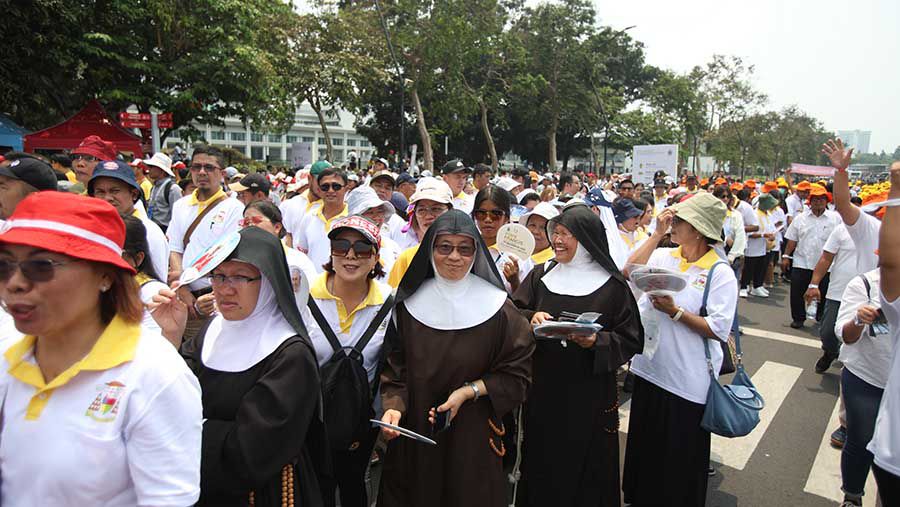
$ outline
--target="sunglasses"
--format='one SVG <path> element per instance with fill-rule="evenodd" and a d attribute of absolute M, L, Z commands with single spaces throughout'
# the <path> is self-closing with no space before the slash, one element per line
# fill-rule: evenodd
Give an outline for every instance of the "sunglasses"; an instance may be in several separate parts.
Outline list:
<path fill-rule="evenodd" d="M 261 216 L 252 216 L 241 219 L 238 223 L 239 227 L 244 228 L 253 226 L 257 226 L 263 223 L 266 219 Z"/>
<path fill-rule="evenodd" d="M 320 189 L 326 192 L 333 191 L 337 192 L 341 190 L 345 186 L 340 183 L 326 183 L 319 185 Z"/>
<path fill-rule="evenodd" d="M 496 209 L 491 210 L 479 209 L 473 210 L 473 215 L 476 220 L 485 220 L 489 214 L 492 220 L 499 220 L 507 215 L 504 211 Z"/>
<path fill-rule="evenodd" d="M 198 172 L 202 170 L 206 171 L 208 173 L 221 169 L 218 166 L 210 164 L 192 164 L 189 169 L 194 172 Z"/>
<path fill-rule="evenodd" d="M 352 247 L 352 249 L 357 258 L 369 258 L 373 256 L 376 250 L 374 245 L 367 241 L 363 240 L 358 240 L 354 242 L 344 239 L 333 239 L 331 242 L 331 250 L 332 256 L 341 257 L 346 257 Z"/>
<path fill-rule="evenodd" d="M 19 262 L 4 260 L 0 260 L 0 282 L 8 282 L 17 270 L 21 270 L 24 277 L 31 282 L 46 282 L 54 279 L 56 267 L 65 266 L 71 262 L 61 262 L 48 259 L 35 259 Z"/>
<path fill-rule="evenodd" d="M 442 243 L 434 246 L 434 250 L 440 254 L 448 257 L 455 250 L 463 257 L 472 257 L 475 253 L 475 249 L 474 245 L 466 244 L 455 245 L 447 243 Z"/>

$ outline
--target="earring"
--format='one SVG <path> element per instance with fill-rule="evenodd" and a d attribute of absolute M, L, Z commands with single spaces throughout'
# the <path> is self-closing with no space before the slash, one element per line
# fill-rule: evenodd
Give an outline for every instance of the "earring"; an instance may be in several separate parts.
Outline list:
<path fill-rule="evenodd" d="M 106 293 L 110 288 L 109 286 L 103 285 L 105 286 L 101 286 L 100 289 L 102 293 Z"/>

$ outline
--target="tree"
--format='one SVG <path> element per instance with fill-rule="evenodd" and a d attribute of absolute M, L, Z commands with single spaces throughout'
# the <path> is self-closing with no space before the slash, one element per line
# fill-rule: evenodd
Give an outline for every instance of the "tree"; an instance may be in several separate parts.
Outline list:
<path fill-rule="evenodd" d="M 363 98 L 367 89 L 383 87 L 390 80 L 384 65 L 385 59 L 384 44 L 379 33 L 372 30 L 379 25 L 374 12 L 361 8 L 347 7 L 331 11 L 326 4 L 321 4 L 317 13 L 298 15 L 290 35 L 289 65 L 281 70 L 297 102 L 306 101 L 316 114 L 325 140 L 328 160 L 334 160 L 332 142 L 326 117 L 334 117 L 341 108 L 359 116 L 364 111 Z"/>
<path fill-rule="evenodd" d="M 294 111 L 291 97 L 277 70 L 286 65 L 287 29 L 293 13 L 288 3 L 268 0 L 199 0 L 179 4 L 177 9 L 167 0 L 121 0 L 74 2 L 36 0 L 29 2 L 5 2 L 4 19 L 10 26 L 27 26 L 34 37 L 12 38 L 4 43 L 5 56 L 0 78 L 6 83 L 0 95 L 0 110 L 7 111 L 18 122 L 36 129 L 57 122 L 79 110 L 89 98 L 99 98 L 114 112 L 135 104 L 142 113 L 154 108 L 173 113 L 175 128 L 180 128 L 188 138 L 200 136 L 189 124 L 221 124 L 225 116 L 238 116 L 256 125 L 272 125 L 280 129 L 292 124 Z"/>

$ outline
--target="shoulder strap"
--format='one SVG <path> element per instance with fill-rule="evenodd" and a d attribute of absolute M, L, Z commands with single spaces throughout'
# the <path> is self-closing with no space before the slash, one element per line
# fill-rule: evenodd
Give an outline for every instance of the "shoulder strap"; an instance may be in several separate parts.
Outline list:
<path fill-rule="evenodd" d="M 710 288 L 713 274 L 716 268 L 720 265 L 728 265 L 728 262 L 715 262 L 710 268 L 708 272 L 703 294 L 701 306 L 698 314 L 702 317 L 708 316 L 707 305 Z M 710 371 L 712 375 L 711 357 L 709 349 L 709 339 L 704 337 L 704 345 L 706 358 L 710 366 Z M 737 355 L 741 355 L 740 340 L 739 335 L 735 333 L 735 350 Z"/>
<path fill-rule="evenodd" d="M 189 226 L 183 238 L 183 247 L 186 248 L 194 231 L 199 225 L 202 219 L 215 207 L 227 197 L 227 196 L 223 194 L 212 202 L 201 212 L 197 216 Z"/>
<path fill-rule="evenodd" d="M 332 347 L 335 353 L 343 348 L 341 344 L 330 325 L 316 304 L 314 298 L 310 297 L 309 296 L 307 305 L 315 321 Z"/>
<path fill-rule="evenodd" d="M 170 203 L 170 198 L 169 196 L 171 188 L 174 182 L 174 180 L 173 179 L 169 179 L 166 183 L 163 189 L 165 202 L 168 206 Z"/>
<path fill-rule="evenodd" d="M 867 299 L 871 302 L 871 286 L 865 274 L 864 273 L 859 275 L 863 282 L 866 290 L 867 295 Z"/>
<path fill-rule="evenodd" d="M 354 349 L 361 354 L 385 318 L 388 312 L 392 309 L 394 300 L 393 295 L 390 295 L 384 302 L 379 310 L 359 340 L 354 346 Z"/>

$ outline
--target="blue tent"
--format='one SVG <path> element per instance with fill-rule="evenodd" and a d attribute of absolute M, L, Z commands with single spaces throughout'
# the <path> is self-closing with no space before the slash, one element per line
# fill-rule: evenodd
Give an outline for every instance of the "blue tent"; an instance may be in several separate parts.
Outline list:
<path fill-rule="evenodd" d="M 23 148 L 23 135 L 27 133 L 27 130 L 19 126 L 6 116 L 0 113 L 0 148 L 4 148 L 7 147 L 15 151 L 21 151 Z"/>

